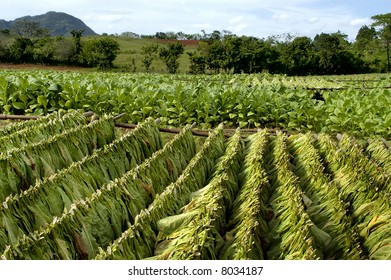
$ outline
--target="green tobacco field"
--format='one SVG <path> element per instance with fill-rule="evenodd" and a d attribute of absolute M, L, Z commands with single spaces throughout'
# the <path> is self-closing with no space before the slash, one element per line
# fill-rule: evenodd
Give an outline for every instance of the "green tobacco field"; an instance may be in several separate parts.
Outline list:
<path fill-rule="evenodd" d="M 253 75 L 217 75 L 211 76 L 165 75 L 2 70 L 0 74 L 0 114 L 40 115 L 36 121 L 0 121 L 0 255 L 2 259 L 132 259 L 204 259 L 269 259 L 274 260 L 297 259 L 391 259 L 391 147 L 390 75 L 325 76 L 319 77 L 290 77 L 265 74 Z M 137 124 L 136 129 L 126 130 L 118 128 L 116 122 Z M 166 127 L 178 127 L 181 133 L 167 136 Z M 208 129 L 205 137 L 194 136 L 199 129 Z M 98 117 L 86 117 L 83 112 L 94 111 Z M 121 113 L 127 113 L 120 120 L 113 117 Z"/>
<path fill-rule="evenodd" d="M 346 133 L 362 138 L 374 135 L 391 138 L 391 97 L 390 93 L 391 77 L 385 74 L 348 76 L 292 77 L 265 74 L 253 75 L 171 75 L 106 73 L 92 72 L 88 73 L 44 71 L 12 71 L 2 70 L 0 74 L 0 114 L 25 114 L 44 115 L 62 109 L 79 109 L 85 111 L 92 111 L 98 114 L 110 113 L 114 114 L 125 113 L 124 122 L 137 123 L 148 117 L 160 118 L 163 125 L 179 127 L 196 122 L 198 128 L 215 128 L 222 122 L 226 128 L 275 128 L 305 132 Z"/>

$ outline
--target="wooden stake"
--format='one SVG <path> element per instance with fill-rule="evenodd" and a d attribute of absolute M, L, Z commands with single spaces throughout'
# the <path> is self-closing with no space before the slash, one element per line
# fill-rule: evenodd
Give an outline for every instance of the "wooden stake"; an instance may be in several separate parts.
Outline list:
<path fill-rule="evenodd" d="M 39 116 L 32 116 L 16 115 L 10 115 L 0 114 L 0 119 L 7 120 L 35 120 L 39 118 Z"/>

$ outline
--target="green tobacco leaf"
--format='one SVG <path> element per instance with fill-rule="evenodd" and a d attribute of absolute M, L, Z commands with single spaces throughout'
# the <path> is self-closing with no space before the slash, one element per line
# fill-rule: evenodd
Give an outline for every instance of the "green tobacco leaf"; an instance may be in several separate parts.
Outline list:
<path fill-rule="evenodd" d="M 391 260 L 391 244 L 386 244 L 378 249 L 372 254 L 370 255 L 370 259 L 375 260 Z"/>
<path fill-rule="evenodd" d="M 45 96 L 41 95 L 37 97 L 37 101 L 40 105 L 45 106 L 47 105 L 47 98 Z"/>
<path fill-rule="evenodd" d="M 14 108 L 19 109 L 25 109 L 25 104 L 22 102 L 13 102 L 12 104 Z"/>
<path fill-rule="evenodd" d="M 164 233 L 165 234 L 170 234 L 179 228 L 183 225 L 188 223 L 197 213 L 197 211 L 192 211 L 181 214 L 167 217 L 162 219 L 157 222 L 157 227 L 159 231 Z"/>
<path fill-rule="evenodd" d="M 324 246 L 326 246 L 331 242 L 332 238 L 329 234 L 324 231 L 320 229 L 315 225 L 312 225 L 311 228 L 311 230 L 316 239 L 317 240 L 321 242 Z"/>
<path fill-rule="evenodd" d="M 23 103 L 27 103 L 28 102 L 28 98 L 27 95 L 23 94 L 19 94 L 19 98 Z"/>
<path fill-rule="evenodd" d="M 57 84 L 53 83 L 51 84 L 50 85 L 48 89 L 50 91 L 58 91 L 58 87 Z"/>
<path fill-rule="evenodd" d="M 13 245 L 17 243 L 21 234 L 20 230 L 8 216 L 8 214 L 4 215 L 3 214 L 3 219 L 2 223 L 4 227 L 8 233 L 8 239 L 11 245 Z"/>
<path fill-rule="evenodd" d="M 83 241 L 86 246 L 88 251 L 88 255 L 89 259 L 91 259 L 95 256 L 98 251 L 98 245 L 96 241 L 91 234 L 86 224 L 83 224 L 82 232 L 81 233 L 81 237 Z"/>
<path fill-rule="evenodd" d="M 59 254 L 61 258 L 61 259 L 66 260 L 70 260 L 72 259 L 70 255 L 69 254 L 68 246 L 66 242 L 64 240 L 57 238 L 55 238 L 55 243 L 57 246 L 57 251 Z"/>
<path fill-rule="evenodd" d="M 339 124 L 340 122 L 339 118 L 338 118 L 335 116 L 330 116 L 329 118 L 331 122 L 336 123 L 334 124 Z"/>

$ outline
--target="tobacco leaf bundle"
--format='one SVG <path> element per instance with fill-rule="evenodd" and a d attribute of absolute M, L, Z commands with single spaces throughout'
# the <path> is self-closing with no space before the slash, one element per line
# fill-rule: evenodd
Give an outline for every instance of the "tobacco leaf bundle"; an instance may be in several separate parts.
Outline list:
<path fill-rule="evenodd" d="M 78 127 L 52 137 L 48 140 L 46 140 L 26 146 L 21 149 L 15 149 L 10 151 L 4 156 L 0 157 L 0 201 L 3 201 L 7 195 L 19 192 L 25 190 L 38 179 L 51 176 L 61 169 L 66 167 L 92 153 L 96 148 L 103 147 L 102 145 L 112 142 L 115 136 L 113 117 L 108 116 L 84 126 Z"/>
<path fill-rule="evenodd" d="M 239 130 L 230 139 L 224 155 L 219 159 L 209 184 L 195 193 L 192 200 L 184 208 L 180 218 L 188 219 L 192 215 L 190 223 L 183 222 L 175 223 L 179 228 L 171 228 L 168 232 L 164 229 L 168 219 L 176 219 L 179 217 L 168 217 L 163 220 L 158 221 L 159 231 L 158 242 L 153 259 L 218 259 L 220 252 L 224 245 L 224 241 L 222 237 L 224 233 L 228 212 L 231 207 L 238 190 L 238 173 L 244 152 L 244 146 Z"/>
<path fill-rule="evenodd" d="M 168 185 L 172 178 L 179 174 L 184 167 L 182 163 L 187 163 L 194 156 L 195 148 L 194 140 L 189 125 L 178 135 L 143 163 L 125 174 L 119 179 L 102 187 L 85 199 L 73 203 L 70 212 L 66 210 L 59 219 L 55 218 L 49 226 L 41 228 L 35 234 L 39 237 L 37 242 L 23 242 L 30 239 L 37 240 L 34 236 L 22 237 L 20 243 L 6 252 L 4 258 L 32 259 L 52 257 L 57 258 L 61 256 L 54 244 L 53 235 L 64 244 L 77 250 L 70 250 L 66 255 L 75 258 L 93 258 L 97 252 L 98 247 L 108 246 L 111 240 L 118 238 L 123 231 L 127 228 L 127 224 L 133 222 L 136 215 L 150 203 L 152 193 L 137 181 L 137 178 L 147 179 L 157 193 L 159 184 Z M 34 252 L 39 248 L 44 247 L 46 252 L 44 256 L 35 256 Z M 169 167 L 161 163 L 169 157 L 173 165 Z M 78 249 L 78 242 L 85 245 L 83 250 Z M 161 176 L 148 177 L 152 172 L 155 172 Z M 21 250 L 23 254 L 17 254 Z"/>
<path fill-rule="evenodd" d="M 328 236 L 313 223 L 305 211 L 303 201 L 303 194 L 300 188 L 298 179 L 292 171 L 292 166 L 290 162 L 290 156 L 287 150 L 286 143 L 286 137 L 280 132 L 275 139 L 271 143 L 272 152 L 269 154 L 268 167 L 268 175 L 272 186 L 273 192 L 269 200 L 269 207 L 273 214 L 273 218 L 267 223 L 270 230 L 269 237 L 270 241 L 265 252 L 266 257 L 273 260 L 286 259 L 319 259 L 323 257 L 318 243 L 326 242 Z"/>
<path fill-rule="evenodd" d="M 352 217 L 353 224 L 358 230 L 362 246 L 364 250 L 364 255 L 371 259 L 389 259 L 390 257 L 390 221 L 390 202 L 388 193 L 383 191 L 379 191 L 379 178 L 383 178 L 377 176 L 373 177 L 372 171 L 368 167 L 368 160 L 361 153 L 357 153 L 357 148 L 353 147 L 348 148 L 346 143 L 342 142 L 343 138 L 339 144 L 332 141 L 328 135 L 319 135 L 318 140 L 318 146 L 320 151 L 328 165 L 333 167 L 334 180 L 338 186 L 343 199 L 350 205 L 348 214 Z"/>
<path fill-rule="evenodd" d="M 267 195 L 268 184 L 267 175 L 265 169 L 265 157 L 267 142 L 267 134 L 266 130 L 261 130 L 250 138 L 242 171 L 240 178 L 241 185 L 239 193 L 232 206 L 232 214 L 228 225 L 227 226 L 229 230 L 226 234 L 226 245 L 220 257 L 222 259 L 234 259 L 232 260 L 242 259 L 255 260 L 264 259 L 264 254 L 262 246 L 266 237 L 268 231 L 266 219 L 266 209 L 265 202 Z"/>
<path fill-rule="evenodd" d="M 215 165 L 215 161 L 222 155 L 225 149 L 222 125 L 207 138 L 201 149 L 192 159 L 186 168 L 176 182 L 169 185 L 162 193 L 157 195 L 149 207 L 143 210 L 136 216 L 134 224 L 129 228 L 105 250 L 101 249 L 96 259 L 142 259 L 153 256 L 158 233 L 158 221 L 167 217 L 178 213 L 182 207 L 189 203 L 191 194 L 205 185 Z"/>
<path fill-rule="evenodd" d="M 28 126 L 15 132 L 11 134 L 0 137 L 0 154 L 5 153 L 9 150 L 18 148 L 22 148 L 27 145 L 43 141 L 43 140 L 48 139 L 54 135 L 59 134 L 63 132 L 71 129 L 75 127 L 86 125 L 86 119 L 83 114 L 79 113 L 75 111 L 71 111 L 58 118 L 49 118 L 44 122 L 39 122 L 33 126 Z"/>
<path fill-rule="evenodd" d="M 38 126 L 42 124 L 46 124 L 49 121 L 59 118 L 61 118 L 64 113 L 65 112 L 61 110 L 58 112 L 54 113 L 41 117 L 36 120 L 32 120 L 16 122 L 12 122 L 11 124 L 5 126 L 1 126 L 0 129 L 0 137 L 4 137 L 9 136 L 16 132 L 21 131 L 19 130 L 29 129 L 33 130 L 36 126 Z"/>
<path fill-rule="evenodd" d="M 288 137 L 289 149 L 294 157 L 293 161 L 296 175 L 300 178 L 300 184 L 305 196 L 306 211 L 316 226 L 326 232 L 330 237 L 326 244 L 321 246 L 325 259 L 358 259 L 362 258 L 362 251 L 357 232 L 357 228 L 353 227 L 351 217 L 346 215 L 348 206 L 343 201 L 338 191 L 338 187 L 332 182 L 330 177 L 326 175 L 320 157 L 313 144 L 312 136 L 309 134 L 300 134 Z"/>
<path fill-rule="evenodd" d="M 162 148 L 162 140 L 158 129 L 155 123 L 150 119 L 140 125 L 134 130 L 100 149 L 96 150 L 92 155 L 88 156 L 55 174 L 36 183 L 27 190 L 16 195 L 8 196 L 2 205 L 0 205 L 0 217 L 7 215 L 9 218 L 9 224 L 13 224 L 13 231 L 0 228 L 0 234 L 20 236 L 21 232 L 27 234 L 40 228 L 50 223 L 54 216 L 60 216 L 65 209 L 69 209 L 73 201 L 81 200 L 90 195 L 102 186 L 119 177 L 142 162 L 154 152 Z M 0 241 L 0 248 L 4 248 L 6 243 L 15 244 L 15 242 L 9 241 L 5 237 L 4 241 Z"/>

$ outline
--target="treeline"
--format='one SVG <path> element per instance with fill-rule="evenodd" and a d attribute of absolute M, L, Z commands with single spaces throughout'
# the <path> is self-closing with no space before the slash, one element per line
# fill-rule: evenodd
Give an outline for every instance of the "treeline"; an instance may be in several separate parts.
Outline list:
<path fill-rule="evenodd" d="M 27 63 L 49 65 L 59 65 L 89 67 L 96 67 L 100 69 L 107 69 L 113 67 L 113 63 L 120 49 L 119 44 L 116 40 L 107 36 L 92 37 L 82 41 L 82 36 L 83 30 L 75 30 L 71 31 L 72 37 L 55 37 L 49 36 L 47 31 L 39 27 L 37 23 L 29 21 L 20 21 L 14 30 L 0 30 L 0 62 L 7 63 L 23 64 Z"/>
<path fill-rule="evenodd" d="M 284 37 L 272 37 L 265 39 L 246 36 L 239 36 L 226 32 L 215 31 L 210 34 L 203 34 L 202 39 L 198 40 L 198 46 L 196 50 L 187 52 L 190 62 L 190 73 L 194 74 L 215 73 L 257 73 L 265 71 L 272 73 L 292 75 L 328 75 L 351 74 L 378 72 L 388 72 L 390 68 L 388 47 L 389 43 L 384 41 L 385 37 L 373 27 L 363 26 L 360 30 L 354 42 L 349 42 L 346 35 L 340 32 L 328 34 L 324 33 L 316 35 L 313 39 L 304 36 L 298 37 L 292 37 L 288 35 Z M 159 33 L 159 38 L 170 38 L 166 48 L 160 47 L 155 43 L 144 46 L 141 53 L 144 57 L 142 62 L 147 73 L 154 59 L 161 57 L 162 50 L 169 53 L 173 50 L 178 50 L 185 39 L 173 39 L 174 35 L 164 36 Z M 177 68 L 169 67 L 166 62 L 168 73 L 175 73 Z M 178 54 L 170 56 L 178 60 L 183 51 Z"/>
<path fill-rule="evenodd" d="M 390 72 L 391 22 L 391 13 L 372 16 L 373 24 L 370 26 L 362 26 L 357 35 L 354 42 L 350 42 L 345 34 L 338 32 L 329 34 L 323 33 L 316 35 L 313 39 L 305 36 L 295 37 L 288 35 L 284 37 L 273 36 L 266 39 L 246 36 L 238 36 L 228 31 L 214 31 L 208 35 L 203 30 L 201 34 L 189 34 L 169 32 L 165 33 L 159 32 L 155 34 L 153 38 L 161 39 L 192 40 L 199 40 L 198 50 L 188 53 L 190 60 L 190 73 L 200 74 L 205 73 L 219 73 L 223 72 L 234 73 L 255 73 L 265 71 L 272 73 L 281 73 L 291 75 L 326 75 L 351 74 L 375 72 Z M 120 36 L 136 38 L 143 37 L 134 33 L 124 33 Z"/>
<path fill-rule="evenodd" d="M 185 49 L 182 44 L 183 40 L 198 40 L 198 46 L 196 50 L 186 52 L 190 61 L 189 73 L 197 74 L 210 73 L 256 73 L 266 71 L 272 73 L 276 73 L 292 75 L 324 75 L 351 74 L 375 72 L 390 72 L 391 20 L 391 13 L 371 17 L 374 21 L 371 26 L 363 26 L 359 31 L 354 42 L 350 42 L 345 34 L 339 32 L 327 34 L 321 33 L 312 38 L 304 36 L 298 37 L 288 35 L 284 36 L 274 36 L 264 39 L 246 36 L 238 36 L 228 31 L 214 31 L 209 34 L 204 31 L 199 34 L 186 34 L 182 32 L 158 32 L 154 35 L 148 36 L 129 32 L 125 32 L 120 35 L 106 35 L 82 39 L 82 31 L 71 31 L 72 37 L 51 37 L 34 22 L 22 21 L 13 31 L 7 30 L 0 30 L 0 62 L 19 63 L 34 63 L 50 65 L 68 65 L 94 67 L 101 69 L 112 68 L 120 48 L 116 37 L 135 38 L 148 38 L 161 39 L 170 41 L 164 46 L 154 43 L 144 45 L 141 49 L 142 65 L 147 73 L 155 60 L 160 59 L 166 66 L 166 72 L 171 73 L 177 72 L 179 65 L 179 57 L 185 53 Z"/>
<path fill-rule="evenodd" d="M 255 73 L 265 71 L 272 73 L 284 73 L 290 75 L 312 75 L 335 74 L 348 74 L 370 72 L 382 72 L 388 69 L 382 60 L 376 60 L 366 59 L 356 48 L 356 43 L 349 43 L 344 35 L 340 33 L 327 34 L 323 33 L 313 39 L 306 37 L 302 37 L 288 38 L 282 42 L 276 38 L 269 38 L 265 40 L 252 37 L 243 36 L 229 35 L 222 37 L 215 36 L 201 42 L 196 51 L 189 53 L 191 65 L 189 70 L 193 73 L 203 73 L 210 72 L 217 73 L 221 72 L 244 73 Z M 381 54 L 379 49 L 378 58 Z"/>

